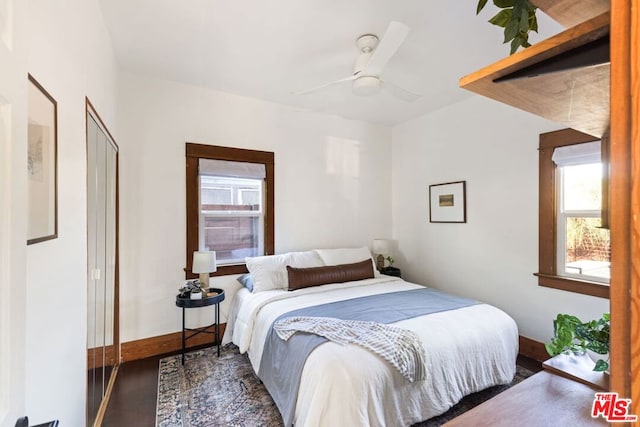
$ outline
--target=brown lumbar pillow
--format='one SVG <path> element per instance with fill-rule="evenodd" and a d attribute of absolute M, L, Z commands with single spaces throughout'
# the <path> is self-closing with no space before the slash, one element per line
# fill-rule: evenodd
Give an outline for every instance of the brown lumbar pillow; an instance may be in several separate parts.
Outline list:
<path fill-rule="evenodd" d="M 332 283 L 339 283 L 366 279 L 374 277 L 373 265 L 370 258 L 356 263 L 328 266 L 305 268 L 298 268 L 287 265 L 288 279 L 289 283 L 288 290 L 292 290 Z"/>

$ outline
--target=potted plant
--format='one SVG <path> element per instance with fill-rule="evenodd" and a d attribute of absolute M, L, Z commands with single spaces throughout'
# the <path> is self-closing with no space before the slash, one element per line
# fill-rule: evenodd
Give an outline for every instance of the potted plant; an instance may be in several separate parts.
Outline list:
<path fill-rule="evenodd" d="M 380 273 L 391 276 L 401 277 L 401 273 L 400 269 L 397 268 L 393 266 L 393 265 L 395 261 L 391 256 L 388 256 L 384 259 L 390 264 L 379 271 L 382 272 Z"/>
<path fill-rule="evenodd" d="M 196 280 L 191 280 L 186 282 L 184 286 L 179 289 L 179 298 L 201 299 L 204 293 L 199 280 L 195 279 Z"/>
<path fill-rule="evenodd" d="M 493 0 L 494 5 L 501 10 L 489 20 L 490 23 L 498 26 L 504 28 L 504 43 L 511 42 L 510 54 L 515 53 L 519 47 L 529 47 L 528 35 L 530 31 L 538 32 L 538 28 L 536 14 L 537 7 L 529 0 Z M 488 2 L 488 0 L 479 0 L 476 13 L 479 14 Z"/>
<path fill-rule="evenodd" d="M 584 354 L 589 350 L 599 355 L 606 355 L 606 360 L 601 358 L 596 361 L 593 371 L 606 371 L 609 367 L 610 321 L 610 313 L 605 313 L 601 318 L 584 323 L 575 316 L 566 314 L 558 314 L 554 322 L 554 336 L 550 343 L 546 343 L 545 348 L 552 357 L 562 353 Z"/>

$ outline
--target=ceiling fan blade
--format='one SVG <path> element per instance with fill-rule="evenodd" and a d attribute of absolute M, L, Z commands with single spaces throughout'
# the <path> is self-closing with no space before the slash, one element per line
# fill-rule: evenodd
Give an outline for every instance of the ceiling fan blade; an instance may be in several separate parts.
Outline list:
<path fill-rule="evenodd" d="M 409 31 L 409 27 L 402 23 L 393 20 L 389 25 L 383 37 L 374 51 L 369 61 L 361 72 L 362 75 L 376 76 L 380 76 L 382 70 L 386 64 L 395 53 L 404 41 L 407 36 Z"/>
<path fill-rule="evenodd" d="M 293 95 L 303 95 L 315 92 L 329 86 L 340 83 L 348 81 L 355 80 L 359 75 L 359 73 L 358 73 L 345 78 L 330 82 L 313 88 L 297 92 L 292 92 Z"/>
<path fill-rule="evenodd" d="M 422 97 L 422 95 L 417 94 L 404 89 L 394 84 L 390 83 L 386 81 L 383 81 L 383 87 L 389 92 L 396 97 L 404 101 L 409 102 L 413 102 Z"/>

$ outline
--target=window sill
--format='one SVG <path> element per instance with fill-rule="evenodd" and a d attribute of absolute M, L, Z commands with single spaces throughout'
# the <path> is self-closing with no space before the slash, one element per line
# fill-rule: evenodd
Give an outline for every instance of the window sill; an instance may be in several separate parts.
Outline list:
<path fill-rule="evenodd" d="M 210 273 L 210 277 L 230 275 L 237 274 L 243 274 L 248 272 L 247 266 L 243 262 L 243 264 L 220 266 L 217 267 L 217 271 L 213 273 Z M 190 273 L 192 272 L 185 267 L 185 279 L 189 280 L 198 278 L 199 276 L 198 274 Z"/>
<path fill-rule="evenodd" d="M 538 285 L 551 288 L 598 297 L 602 298 L 609 299 L 610 287 L 606 284 L 590 281 L 572 279 L 565 277 L 540 273 L 533 274 L 538 277 Z"/>

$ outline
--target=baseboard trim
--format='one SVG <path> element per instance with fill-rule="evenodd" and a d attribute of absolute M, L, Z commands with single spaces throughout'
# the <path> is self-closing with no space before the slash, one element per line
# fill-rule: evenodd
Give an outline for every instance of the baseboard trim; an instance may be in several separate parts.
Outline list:
<path fill-rule="evenodd" d="M 521 336 L 519 336 L 519 353 L 523 355 L 538 361 L 542 362 L 549 359 L 550 357 L 545 348 L 544 343 L 539 342 L 529 338 Z"/>
<path fill-rule="evenodd" d="M 107 345 L 109 346 L 101 347 L 89 348 L 87 352 L 87 365 L 88 369 L 97 368 L 102 368 L 103 366 L 107 366 L 111 367 L 116 365 L 116 346 L 112 345 Z"/>
<path fill-rule="evenodd" d="M 181 350 L 181 332 L 176 332 L 168 334 L 122 343 L 121 350 L 121 362 L 125 362 L 142 359 L 174 352 Z M 545 348 L 543 343 L 537 341 L 523 336 L 519 336 L 519 353 L 538 361 L 542 362 L 550 358 Z M 207 334 L 203 334 L 190 339 L 187 343 L 187 349 L 197 347 L 211 342 L 211 335 Z M 223 336 L 226 324 L 220 324 L 220 337 Z"/>
<path fill-rule="evenodd" d="M 168 334 L 122 343 L 121 350 L 121 362 L 127 362 L 165 354 L 180 351 L 182 347 L 181 340 L 182 332 L 176 332 Z M 212 343 L 212 334 L 200 334 L 187 341 L 186 348 L 189 349 L 203 345 L 208 343 Z M 225 332 L 226 323 L 220 325 L 220 340 Z"/>

